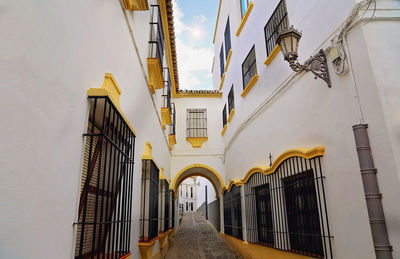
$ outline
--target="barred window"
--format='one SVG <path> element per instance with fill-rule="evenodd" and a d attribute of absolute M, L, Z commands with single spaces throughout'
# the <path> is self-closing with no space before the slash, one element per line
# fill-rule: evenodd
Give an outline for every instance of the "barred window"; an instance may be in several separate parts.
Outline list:
<path fill-rule="evenodd" d="M 243 184 L 245 198 L 246 226 L 248 242 L 259 244 L 318 258 L 332 258 L 331 238 L 328 219 L 324 187 L 325 178 L 322 174 L 320 157 L 309 159 L 298 157 L 293 157 L 286 160 L 271 174 L 256 173 L 251 176 L 247 183 Z"/>
<path fill-rule="evenodd" d="M 255 45 L 253 45 L 253 46 L 246 58 L 242 64 L 243 87 L 244 90 L 248 84 L 253 77 L 253 76 L 257 74 L 256 60 Z"/>
<path fill-rule="evenodd" d="M 229 52 L 231 49 L 231 43 L 230 26 L 229 17 L 228 17 L 226 26 L 224 34 L 225 42 L 225 57 L 227 60 Z"/>
<path fill-rule="evenodd" d="M 232 109 L 236 108 L 235 107 L 234 96 L 234 91 L 233 84 L 228 95 L 228 100 L 229 114 L 231 113 Z"/>
<path fill-rule="evenodd" d="M 158 58 L 160 62 L 161 67 L 159 68 L 162 69 L 163 67 L 164 45 L 164 36 L 161 17 L 160 13 L 160 9 L 158 5 L 151 5 L 150 11 L 151 13 L 150 29 L 149 52 L 149 57 L 154 58 Z"/>
<path fill-rule="evenodd" d="M 170 199 L 170 203 L 169 218 L 169 228 L 172 228 L 172 230 L 175 226 L 175 205 L 176 207 L 175 200 L 175 194 L 174 190 L 170 190 L 170 196 L 169 194 Z"/>
<path fill-rule="evenodd" d="M 108 97 L 89 97 L 90 108 L 87 131 L 84 135 L 85 139 L 84 154 L 80 193 L 78 216 L 76 240 L 75 257 L 95 258 L 101 254 L 118 258 L 129 253 L 130 249 L 130 241 L 132 210 L 133 170 L 133 164 L 135 136 L 127 123 Z"/>
<path fill-rule="evenodd" d="M 187 137 L 207 137 L 207 110 L 205 109 L 188 109 L 187 112 Z"/>
<path fill-rule="evenodd" d="M 223 122 L 223 126 L 224 128 L 227 123 L 227 116 L 226 105 L 225 103 L 222 113 Z"/>
<path fill-rule="evenodd" d="M 286 7 L 285 0 L 281 0 L 275 10 L 271 16 L 264 29 L 265 34 L 266 46 L 267 56 L 269 56 L 275 47 L 276 45 L 276 40 L 279 33 L 280 32 L 288 28 L 289 24 Z"/>
<path fill-rule="evenodd" d="M 146 159 L 142 161 L 142 167 L 141 202 L 140 227 L 140 236 L 139 241 L 150 241 L 157 237 L 158 237 L 158 225 L 159 203 L 159 169 L 152 160 Z"/>
<path fill-rule="evenodd" d="M 224 51 L 223 47 L 223 43 L 221 46 L 220 53 L 220 73 L 221 79 L 224 73 L 224 55 L 223 51 Z"/>
<path fill-rule="evenodd" d="M 169 184 L 167 180 L 163 179 L 160 181 L 159 198 L 159 213 L 160 217 L 159 224 L 159 231 L 160 233 L 164 233 L 168 231 L 169 227 L 169 220 L 170 200 L 169 193 L 170 195 L 169 188 Z"/>
<path fill-rule="evenodd" d="M 250 0 L 240 0 L 241 6 L 241 13 L 242 17 L 244 16 L 248 7 L 250 3 Z"/>
<path fill-rule="evenodd" d="M 240 187 L 233 185 L 230 192 L 226 191 L 223 196 L 224 208 L 224 233 L 235 237 L 241 239 L 243 238 L 242 227 L 241 203 Z"/>

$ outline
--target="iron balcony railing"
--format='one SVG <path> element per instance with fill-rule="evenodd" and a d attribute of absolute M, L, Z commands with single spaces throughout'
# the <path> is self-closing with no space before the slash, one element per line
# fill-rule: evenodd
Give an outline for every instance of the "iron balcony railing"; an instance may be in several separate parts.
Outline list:
<path fill-rule="evenodd" d="M 176 116 L 175 103 L 171 103 L 171 118 L 172 124 L 169 125 L 169 135 L 175 135 L 176 133 Z"/>
<path fill-rule="evenodd" d="M 171 109 L 171 83 L 169 69 L 170 68 L 166 67 L 163 69 L 164 85 L 162 97 L 162 107 Z"/>
<path fill-rule="evenodd" d="M 293 157 L 286 160 L 271 174 L 255 173 L 250 178 L 243 186 L 244 190 L 247 242 L 259 244 L 312 257 L 333 259 L 331 237 L 330 233 L 324 184 L 325 178 L 322 173 L 320 156 L 308 160 L 301 157 Z"/>
<path fill-rule="evenodd" d="M 75 258 L 119 258 L 129 253 L 130 249 L 132 206 L 134 153 L 135 136 L 127 123 L 108 97 L 89 97 L 90 106 L 88 128 L 84 135 L 85 141 L 83 165 L 78 216 L 78 222 L 73 224 L 77 226 L 76 239 Z"/>
<path fill-rule="evenodd" d="M 158 58 L 160 62 L 160 69 L 164 68 L 163 67 L 164 49 L 165 51 L 164 40 L 164 36 L 161 17 L 159 5 L 151 5 L 150 11 L 151 11 L 150 31 L 149 50 L 149 57 L 152 58 Z"/>

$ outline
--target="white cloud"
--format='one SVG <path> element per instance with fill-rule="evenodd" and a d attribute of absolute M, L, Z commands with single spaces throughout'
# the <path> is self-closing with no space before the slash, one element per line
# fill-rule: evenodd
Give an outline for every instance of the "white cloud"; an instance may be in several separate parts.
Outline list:
<path fill-rule="evenodd" d="M 193 19 L 194 22 L 203 23 L 207 22 L 209 20 L 203 15 L 196 15 L 198 16 L 194 16 Z"/>
<path fill-rule="evenodd" d="M 198 25 L 191 27 L 185 24 L 182 20 L 183 14 L 176 0 L 173 1 L 174 15 L 174 20 L 176 36 L 176 44 L 178 68 L 179 73 L 180 89 L 212 89 L 211 73 L 210 72 L 214 54 L 212 47 L 205 47 L 195 46 L 204 35 L 204 31 L 201 26 Z M 193 16 L 193 20 L 202 23 L 207 21 L 207 18 L 203 15 Z M 189 36 L 190 41 L 184 39 L 184 36 Z"/>

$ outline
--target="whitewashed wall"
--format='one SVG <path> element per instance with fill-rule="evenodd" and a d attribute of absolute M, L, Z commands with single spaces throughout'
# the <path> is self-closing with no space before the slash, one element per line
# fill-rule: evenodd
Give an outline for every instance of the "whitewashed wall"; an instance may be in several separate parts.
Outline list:
<path fill-rule="evenodd" d="M 360 116 L 354 94 L 354 86 L 351 72 L 341 77 L 335 74 L 330 63 L 329 67 L 332 83 L 332 89 L 328 89 L 322 79 L 314 80 L 311 73 L 298 75 L 288 83 L 284 83 L 293 73 L 280 53 L 275 58 L 269 66 L 264 65 L 266 58 L 266 49 L 263 29 L 279 1 L 254 0 L 254 7 L 242 31 L 238 37 L 235 34 L 240 22 L 240 4 L 227 1 L 222 1 L 215 43 L 214 89 L 218 89 L 220 84 L 219 53 L 223 39 L 226 21 L 229 14 L 231 25 L 232 57 L 223 86 L 223 102 L 227 104 L 227 96 L 233 83 L 235 92 L 235 114 L 223 138 L 225 149 L 225 179 L 234 178 L 242 178 L 250 168 L 259 165 L 268 165 L 268 154 L 272 153 L 273 159 L 290 148 L 324 146 L 326 150 L 323 160 L 323 170 L 326 177 L 326 185 L 328 212 L 333 240 L 335 258 L 375 258 L 362 185 L 351 125 L 360 124 Z M 398 87 L 400 81 L 396 74 L 400 67 L 397 49 L 399 31 L 398 20 L 383 21 L 373 21 L 362 27 L 356 27 L 348 34 L 347 39 L 354 76 L 359 93 L 365 122 L 369 124 L 369 130 L 375 162 L 379 172 L 378 179 L 384 197 L 383 201 L 391 243 L 394 247 L 393 257 L 399 257 L 400 231 L 396 222 L 400 217 L 400 208 L 396 205 L 399 194 L 399 177 L 400 169 L 398 156 L 400 131 L 398 106 L 400 98 Z M 327 48 L 330 43 L 330 36 L 336 31 L 347 16 L 354 5 L 354 1 L 302 1 L 286 0 L 290 24 L 304 33 L 299 46 L 299 61 L 303 62 L 320 48 Z M 255 45 L 259 78 L 257 82 L 244 99 L 239 96 L 243 89 L 241 65 L 254 43 Z M 399 17 L 399 3 L 395 1 L 377 1 L 377 17 Z M 276 95 L 278 89 L 283 90 Z"/>
<path fill-rule="evenodd" d="M 147 74 L 147 60 L 150 12 L 127 12 L 139 51 L 140 60 L 134 47 L 119 1 L 1 1 L 0 31 L 3 39 L 0 49 L 0 83 L 3 92 L 0 96 L 2 107 L 0 111 L 3 121 L 0 150 L 1 157 L 0 192 L 0 258 L 73 258 L 75 242 L 75 231 L 73 224 L 77 219 L 83 151 L 83 134 L 87 128 L 88 108 L 86 90 L 91 87 L 101 87 L 106 71 L 113 74 L 122 91 L 120 101 L 122 110 L 136 131 L 135 170 L 133 201 L 133 220 L 131 236 L 131 246 L 133 258 L 139 258 L 137 246 L 139 231 L 138 227 L 140 200 L 141 157 L 147 140 L 153 145 L 153 156 L 158 165 L 165 167 L 165 173 L 169 178 L 170 153 L 151 99 L 141 65 Z M 159 113 L 159 97 L 156 104 Z M 162 95 L 158 89 L 156 95 Z"/>
<path fill-rule="evenodd" d="M 196 209 L 198 209 L 205 201 L 205 189 L 207 185 L 207 198 L 208 204 L 216 200 L 216 195 L 215 190 L 213 186 L 210 182 L 210 181 L 205 178 L 201 177 L 198 177 L 199 186 L 197 189 L 197 205 Z"/>

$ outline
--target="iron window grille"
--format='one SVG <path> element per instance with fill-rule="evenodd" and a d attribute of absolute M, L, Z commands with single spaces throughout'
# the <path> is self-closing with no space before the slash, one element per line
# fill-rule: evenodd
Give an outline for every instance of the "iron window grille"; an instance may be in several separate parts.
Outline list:
<path fill-rule="evenodd" d="M 108 97 L 89 97 L 90 108 L 89 115 L 87 133 L 83 134 L 85 139 L 82 178 L 80 190 L 80 199 L 78 213 L 78 222 L 74 223 L 77 227 L 75 251 L 75 258 L 84 258 L 105 257 L 119 258 L 129 253 L 130 249 L 130 235 L 131 231 L 133 176 L 135 135 Z"/>
<path fill-rule="evenodd" d="M 231 113 L 232 109 L 236 108 L 235 107 L 234 96 L 234 91 L 233 84 L 228 95 L 228 100 L 229 114 Z"/>
<path fill-rule="evenodd" d="M 170 68 L 166 67 L 163 69 L 164 85 L 162 97 L 162 107 L 171 109 L 171 82 L 170 78 L 169 69 Z"/>
<path fill-rule="evenodd" d="M 169 126 L 169 135 L 175 135 L 176 133 L 176 116 L 175 103 L 171 103 L 171 119 L 172 123 Z"/>
<path fill-rule="evenodd" d="M 207 137 L 207 110 L 205 109 L 188 109 L 187 112 L 187 137 Z"/>
<path fill-rule="evenodd" d="M 175 194 L 174 190 L 170 190 L 170 202 L 169 219 L 169 228 L 173 229 L 175 226 L 175 205 L 176 207 L 175 200 Z"/>
<path fill-rule="evenodd" d="M 271 174 L 265 175 L 261 173 L 256 173 L 251 176 L 248 182 L 244 184 L 245 205 L 247 238 L 249 242 L 272 247 L 283 250 L 318 258 L 333 258 L 330 232 L 328 219 L 324 185 L 325 178 L 322 173 L 320 156 L 309 160 L 301 157 L 293 157 L 286 160 Z"/>
<path fill-rule="evenodd" d="M 140 227 L 140 234 L 139 241 L 143 242 L 147 242 L 152 240 L 158 236 L 158 228 L 159 198 L 158 194 L 159 188 L 159 170 L 153 161 L 148 159 L 144 159 L 146 160 L 142 160 L 142 167 L 141 200 Z"/>
<path fill-rule="evenodd" d="M 226 191 L 223 195 L 224 211 L 224 233 L 233 236 L 240 239 L 243 239 L 242 224 L 241 206 L 241 202 L 240 187 L 233 185 L 230 192 Z"/>
<path fill-rule="evenodd" d="M 280 32 L 288 28 L 289 24 L 285 0 L 281 0 L 271 16 L 264 29 L 266 43 L 266 47 L 267 55 L 268 57 L 272 52 L 276 45 L 276 40 L 279 33 Z"/>
<path fill-rule="evenodd" d="M 225 104 L 222 112 L 223 126 L 224 128 L 227 123 L 227 117 L 226 104 Z"/>
<path fill-rule="evenodd" d="M 169 193 L 170 195 L 169 188 L 169 184 L 167 180 L 163 179 L 160 181 L 159 198 L 159 207 L 160 205 L 159 214 L 160 218 L 159 221 L 159 231 L 160 233 L 164 233 L 168 231 L 169 227 L 169 208 L 170 200 Z"/>
<path fill-rule="evenodd" d="M 244 90 L 246 87 L 253 77 L 253 76 L 257 74 L 256 57 L 255 49 L 255 45 L 253 45 L 252 49 L 251 49 L 246 58 L 242 64 L 243 87 Z"/>
<path fill-rule="evenodd" d="M 222 75 L 223 77 L 225 67 L 224 66 L 224 53 L 223 44 L 221 45 L 220 54 L 220 76 L 222 79 Z"/>
<path fill-rule="evenodd" d="M 225 42 L 225 56 L 226 60 L 228 58 L 229 52 L 231 49 L 231 43 L 230 26 L 229 17 L 228 17 L 226 26 L 224 34 Z"/>
<path fill-rule="evenodd" d="M 151 5 L 150 11 L 151 11 L 150 31 L 149 50 L 149 57 L 152 58 L 158 58 L 160 62 L 160 69 L 164 68 L 163 67 L 164 48 L 164 36 L 161 17 L 160 10 L 158 5 Z"/>
<path fill-rule="evenodd" d="M 241 16 L 243 17 L 245 14 L 248 7 L 250 3 L 250 0 L 240 0 L 241 6 Z"/>

